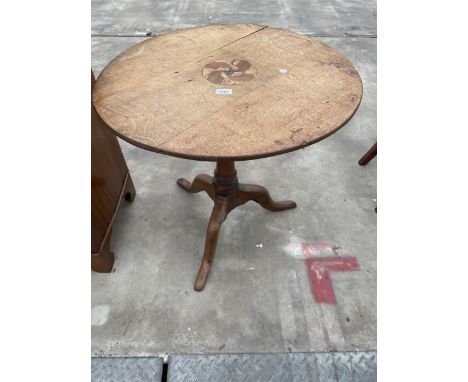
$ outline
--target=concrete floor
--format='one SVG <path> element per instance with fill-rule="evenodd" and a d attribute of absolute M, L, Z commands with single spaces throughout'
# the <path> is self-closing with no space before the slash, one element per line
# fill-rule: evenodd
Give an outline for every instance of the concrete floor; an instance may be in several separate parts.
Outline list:
<path fill-rule="evenodd" d="M 250 22 L 269 24 L 314 36 L 345 54 L 356 66 L 364 82 L 364 96 L 360 108 L 350 123 L 334 135 L 308 148 L 280 156 L 236 164 L 240 182 L 260 184 L 268 188 L 275 199 L 295 199 L 298 209 L 277 213 L 269 212 L 251 202 L 232 212 L 224 223 L 212 271 L 203 293 L 193 292 L 193 284 L 203 251 L 205 231 L 212 204 L 205 194 L 186 194 L 174 184 L 178 177 L 191 178 L 201 172 L 213 173 L 214 163 L 179 159 L 145 151 L 120 141 L 137 190 L 137 197 L 133 204 L 122 203 L 115 222 L 111 245 L 116 256 L 114 271 L 109 274 L 92 273 L 92 354 L 96 356 L 131 356 L 209 352 L 255 352 L 376 350 L 376 342 L 376 160 L 362 168 L 356 162 L 376 140 L 376 37 L 375 2 L 371 0 L 351 1 L 336 0 L 324 1 L 287 0 L 277 1 L 179 1 L 93 0 L 92 67 L 97 75 L 113 57 L 142 39 L 141 35 L 207 23 Z M 337 305 L 316 303 L 311 293 L 305 261 L 298 254 L 296 243 L 320 243 L 330 243 L 340 247 L 339 253 L 357 257 L 361 271 L 331 274 Z"/>

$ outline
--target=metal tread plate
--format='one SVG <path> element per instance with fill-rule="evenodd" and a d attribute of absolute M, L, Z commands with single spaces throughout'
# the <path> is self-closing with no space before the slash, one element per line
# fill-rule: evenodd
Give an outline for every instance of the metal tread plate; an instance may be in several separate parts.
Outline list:
<path fill-rule="evenodd" d="M 101 357 L 91 358 L 91 382 L 159 382 L 162 380 L 163 368 L 163 359 L 155 357 Z"/>
<path fill-rule="evenodd" d="M 367 352 L 339 352 L 317 353 L 306 353 L 226 354 L 196 355 L 173 355 L 169 357 L 168 376 L 167 381 L 172 382 L 189 382 L 193 381 L 202 382 L 295 382 L 309 381 L 314 382 L 376 382 L 376 351 Z"/>

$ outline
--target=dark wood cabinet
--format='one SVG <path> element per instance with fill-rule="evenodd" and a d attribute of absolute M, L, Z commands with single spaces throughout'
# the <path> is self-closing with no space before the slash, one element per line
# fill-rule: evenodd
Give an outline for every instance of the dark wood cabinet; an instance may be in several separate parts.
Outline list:
<path fill-rule="evenodd" d="M 91 229 L 91 269 L 98 272 L 110 272 L 113 266 L 114 256 L 110 248 L 110 241 L 112 230 L 112 224 L 121 200 L 124 198 L 128 201 L 133 201 L 135 194 L 135 189 L 119 144 L 115 135 L 105 125 L 96 112 L 91 101 Z M 95 78 L 93 72 L 91 72 L 91 90 L 94 86 Z"/>

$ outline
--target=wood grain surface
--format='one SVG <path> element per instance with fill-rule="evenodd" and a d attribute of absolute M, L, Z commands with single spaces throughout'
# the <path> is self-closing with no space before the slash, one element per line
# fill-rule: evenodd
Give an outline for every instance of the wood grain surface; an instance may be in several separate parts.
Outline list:
<path fill-rule="evenodd" d="M 245 160 L 271 156 L 301 148 L 325 138 L 347 123 L 358 108 L 362 95 L 362 84 L 359 74 L 349 60 L 334 49 L 316 40 L 281 29 L 258 25 L 238 24 L 234 25 L 211 25 L 181 30 L 151 38 L 133 46 L 111 61 L 98 78 L 93 93 L 93 101 L 98 114 L 118 136 L 142 148 L 175 156 L 199 160 Z M 218 94 L 217 89 L 230 89 L 231 94 Z"/>
<path fill-rule="evenodd" d="M 98 116 L 91 103 L 91 266 L 94 271 L 101 272 L 110 272 L 113 266 L 114 256 L 110 248 L 112 225 L 122 197 L 131 202 L 135 197 L 135 189 L 123 154 L 117 139 Z M 91 90 L 95 84 L 95 77 L 91 70 Z"/>

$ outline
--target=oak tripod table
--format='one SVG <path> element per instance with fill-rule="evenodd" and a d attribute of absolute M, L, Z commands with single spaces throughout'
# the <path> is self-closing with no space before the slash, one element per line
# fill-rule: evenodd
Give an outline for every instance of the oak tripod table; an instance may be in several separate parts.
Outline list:
<path fill-rule="evenodd" d="M 250 160 L 277 155 L 299 149 L 317 142 L 334 133 L 349 121 L 359 106 L 362 95 L 362 84 L 359 74 L 349 60 L 334 49 L 316 40 L 281 29 L 258 25 L 237 24 L 233 25 L 212 25 L 180 30 L 150 38 L 129 48 L 107 65 L 96 82 L 93 93 L 93 102 L 100 117 L 119 137 L 139 147 L 156 152 L 187 159 L 217 162 L 214 176 L 203 174 L 196 176 L 193 182 L 180 178 L 176 183 L 183 189 L 194 194 L 204 190 L 214 203 L 207 230 L 204 255 L 195 284 L 195 290 L 201 291 L 205 286 L 215 252 L 219 231 L 229 211 L 251 200 L 272 211 L 281 211 L 297 207 L 294 201 L 273 201 L 265 187 L 239 183 L 234 161 Z"/>

